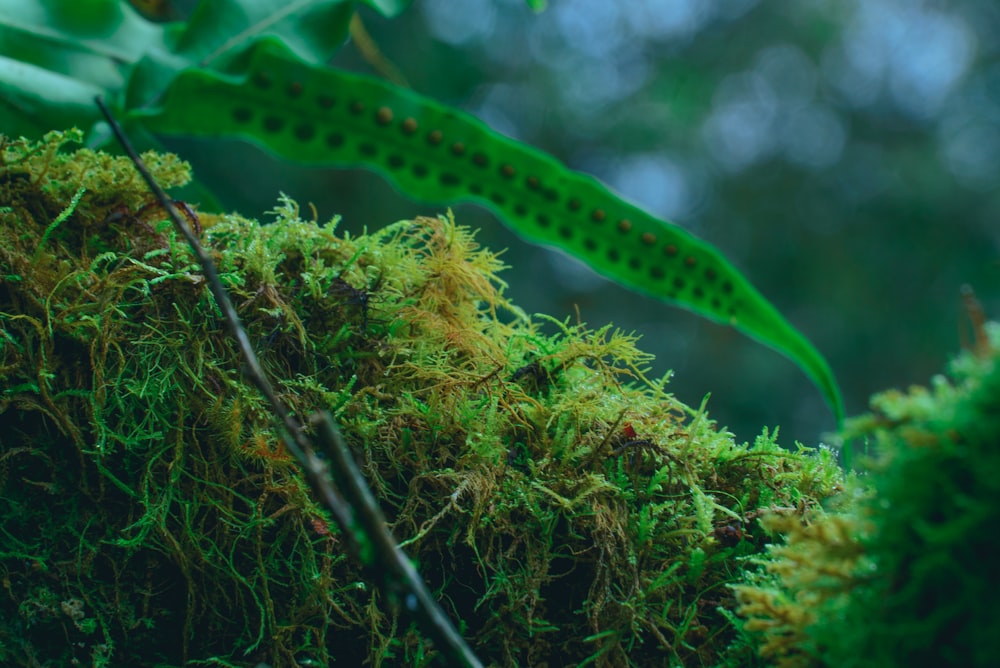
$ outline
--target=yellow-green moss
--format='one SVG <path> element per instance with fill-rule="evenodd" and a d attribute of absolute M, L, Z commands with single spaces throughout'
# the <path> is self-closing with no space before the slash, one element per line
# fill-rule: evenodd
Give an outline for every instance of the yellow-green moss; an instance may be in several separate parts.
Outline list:
<path fill-rule="evenodd" d="M 814 508 L 770 513 L 761 519 L 763 527 L 780 541 L 769 546 L 766 556 L 755 559 L 761 571 L 745 573 L 746 584 L 733 587 L 739 603 L 738 612 L 746 621 L 742 629 L 756 640 L 759 654 L 768 664 L 783 668 L 803 668 L 822 665 L 825 648 L 818 646 L 809 631 L 823 616 L 843 606 L 857 583 L 857 575 L 866 565 L 860 542 L 865 526 L 857 516 L 849 512 L 829 512 Z"/>
<path fill-rule="evenodd" d="M 301 219 L 296 204 L 284 199 L 265 225 L 233 215 L 213 218 L 203 235 L 266 369 L 289 406 L 300 415 L 330 408 L 355 451 L 396 535 L 479 655 L 496 665 L 709 665 L 753 662 L 732 624 L 730 584 L 766 540 L 754 521 L 769 508 L 809 509 L 841 487 L 840 472 L 828 450 L 788 452 L 766 430 L 752 445 L 736 443 L 700 410 L 686 408 L 646 373 L 649 359 L 627 332 L 525 315 L 504 297 L 497 254 L 477 247 L 473 232 L 446 218 L 419 218 L 356 239 L 336 233 L 336 224 Z M 274 437 L 264 403 L 239 375 L 240 363 L 190 254 L 122 160 L 86 151 L 58 153 L 61 136 L 40 145 L 6 142 L 0 186 L 0 276 L 0 507 L 4 536 L 0 553 L 0 661 L 32 664 L 169 665 L 299 665 L 422 664 L 434 651 L 387 609 L 343 554 L 336 534 Z M 167 186 L 182 182 L 187 168 L 171 157 L 149 158 L 152 170 Z"/>
<path fill-rule="evenodd" d="M 741 614 L 748 618 L 744 629 L 760 641 L 762 655 L 780 667 L 835 667 L 1000 666 L 999 615 L 991 593 L 1000 590 L 1000 572 L 996 567 L 1000 544 L 996 528 L 1000 520 L 1000 326 L 988 324 L 978 337 L 979 349 L 961 354 L 950 366 L 950 378 L 935 376 L 930 388 L 913 387 L 907 393 L 891 390 L 873 397 L 873 413 L 849 421 L 843 438 L 866 444 L 870 471 L 844 508 L 771 519 L 769 526 L 784 533 L 786 540 L 770 548 L 760 573 L 749 576 L 749 584 L 737 588 Z"/>

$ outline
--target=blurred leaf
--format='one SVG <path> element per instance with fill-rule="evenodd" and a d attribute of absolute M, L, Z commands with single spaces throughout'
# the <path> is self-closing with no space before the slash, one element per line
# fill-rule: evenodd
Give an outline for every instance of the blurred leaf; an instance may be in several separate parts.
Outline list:
<path fill-rule="evenodd" d="M 98 113 L 94 103 L 94 96 L 103 92 L 102 88 L 31 64 L 0 56 L 0 127 L 7 136 L 38 137 L 54 128 L 89 127 L 97 119 Z"/>
<path fill-rule="evenodd" d="M 164 27 L 145 20 L 121 0 L 80 0 L 76 2 L 43 2 L 39 0 L 0 0 L 0 26 L 6 34 L 2 44 L 3 54 L 61 71 L 42 62 L 45 49 L 56 47 L 68 48 L 125 63 L 134 62 L 150 49 L 163 47 Z M 16 33 L 32 37 L 36 49 L 19 54 L 7 41 L 6 37 Z"/>
<path fill-rule="evenodd" d="M 44 2 L 40 0 L 0 0 L 0 89 L 5 93 L 0 112 L 5 133 L 38 136 L 49 129 L 75 126 L 88 130 L 98 118 L 92 98 L 101 93 L 114 108 L 138 107 L 154 99 L 181 69 L 204 61 L 234 55 L 265 35 L 279 38 L 306 62 L 324 62 L 345 40 L 353 8 L 346 0 L 300 0 L 290 3 L 274 0 L 224 0 L 201 2 L 189 22 L 158 25 L 143 18 L 123 0 L 83 0 L 79 2 Z"/>
<path fill-rule="evenodd" d="M 268 36 L 279 38 L 299 57 L 310 63 L 324 62 L 344 43 L 353 11 L 353 5 L 345 0 L 212 0 L 199 3 L 177 45 L 176 52 L 203 66 L 215 60 L 242 50 L 261 37 Z"/>

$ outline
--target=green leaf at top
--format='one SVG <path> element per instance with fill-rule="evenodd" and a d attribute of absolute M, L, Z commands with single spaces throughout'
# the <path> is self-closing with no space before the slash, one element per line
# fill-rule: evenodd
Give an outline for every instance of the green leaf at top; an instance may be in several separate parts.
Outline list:
<path fill-rule="evenodd" d="M 74 72 L 52 65 L 53 56 L 48 50 L 69 51 L 107 59 L 116 63 L 132 63 L 152 49 L 163 48 L 164 27 L 145 20 L 122 0 L 89 0 L 50 2 L 39 0 L 0 0 L 0 51 L 2 55 L 38 65 L 59 73 L 72 76 Z"/>
<path fill-rule="evenodd" d="M 53 128 L 78 127 L 89 128 L 98 117 L 91 102 L 95 94 L 101 94 L 114 106 L 139 107 L 156 98 L 179 71 L 208 61 L 218 65 L 264 36 L 282 39 L 303 61 L 324 62 L 344 43 L 354 5 L 346 0 L 203 0 L 189 21 L 159 24 L 144 19 L 124 0 L 0 0 L 0 130 L 8 134 L 38 136 Z"/>
<path fill-rule="evenodd" d="M 201 0 L 176 45 L 176 52 L 199 66 L 210 66 L 244 49 L 256 40 L 264 36 L 279 38 L 302 60 L 312 63 L 323 63 L 345 42 L 353 9 L 352 3 L 345 0 Z"/>
<path fill-rule="evenodd" d="M 89 127 L 100 115 L 94 104 L 94 97 L 103 92 L 100 87 L 27 63 L 0 56 L 0 131 L 9 136 L 40 137 L 53 128 Z"/>
<path fill-rule="evenodd" d="M 133 116 L 155 132 L 216 137 L 243 137 L 288 160 L 306 164 L 365 167 L 384 174 L 403 192 L 419 200 L 444 204 L 472 201 L 490 208 L 514 231 L 529 240 L 559 248 L 616 282 L 738 329 L 789 357 L 815 382 L 840 421 L 844 411 L 835 378 L 822 355 L 715 248 L 680 227 L 659 219 L 622 199 L 592 177 L 572 171 L 548 155 L 496 133 L 474 117 L 382 81 L 300 61 L 279 42 L 264 40 L 225 73 L 198 68 L 183 72 L 172 84 L 160 106 Z"/>

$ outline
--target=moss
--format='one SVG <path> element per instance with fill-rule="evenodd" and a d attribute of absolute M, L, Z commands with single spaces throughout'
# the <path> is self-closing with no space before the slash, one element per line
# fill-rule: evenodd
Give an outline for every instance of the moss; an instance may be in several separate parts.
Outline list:
<path fill-rule="evenodd" d="M 849 421 L 844 438 L 865 441 L 871 452 L 868 473 L 844 508 L 810 513 L 805 519 L 777 518 L 770 525 L 785 532 L 787 541 L 770 548 L 763 572 L 751 577 L 751 584 L 737 588 L 746 630 L 760 639 L 763 655 L 782 666 L 1000 666 L 1000 646 L 995 638 L 1000 619 L 992 594 L 1000 589 L 1000 576 L 995 565 L 1000 543 L 995 530 L 1000 517 L 1000 326 L 988 325 L 977 339 L 984 345 L 961 355 L 950 365 L 950 378 L 935 376 L 930 388 L 914 387 L 907 392 L 887 391 L 872 398 L 873 413 Z"/>
<path fill-rule="evenodd" d="M 336 232 L 336 224 L 302 220 L 296 205 L 285 198 L 264 226 L 236 215 L 203 217 L 204 237 L 261 359 L 288 405 L 300 416 L 328 407 L 351 443 L 396 535 L 478 654 L 497 665 L 707 665 L 753 661 L 733 624 L 731 584 L 767 539 L 754 522 L 768 508 L 810 509 L 841 487 L 840 473 L 830 452 L 784 451 L 769 432 L 744 445 L 666 392 L 666 380 L 647 377 L 648 358 L 629 333 L 540 317 L 528 318 L 504 296 L 498 255 L 477 246 L 472 232 L 447 218 L 418 218 L 355 239 Z M 58 146 L 72 137 L 53 134 L 44 143 L 4 142 L 0 224 L 0 531 L 0 661 L 28 665 L 208 665 L 423 664 L 434 652 L 369 586 L 341 549 L 337 531 L 309 496 L 301 475 L 275 441 L 265 404 L 239 374 L 240 363 L 190 254 L 122 160 L 87 151 L 61 152 Z M 174 158 L 148 156 L 153 172 L 169 186 L 183 182 L 188 169 Z"/>

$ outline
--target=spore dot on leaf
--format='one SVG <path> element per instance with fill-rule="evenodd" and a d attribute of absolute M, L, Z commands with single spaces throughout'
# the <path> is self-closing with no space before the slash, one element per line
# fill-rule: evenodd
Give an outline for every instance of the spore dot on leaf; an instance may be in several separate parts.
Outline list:
<path fill-rule="evenodd" d="M 263 127 L 267 132 L 276 133 L 280 131 L 285 126 L 285 120 L 277 116 L 270 115 L 263 118 Z"/>
<path fill-rule="evenodd" d="M 269 88 L 273 82 L 273 78 L 269 73 L 261 71 L 255 74 L 252 79 L 253 82 L 258 88 L 265 89 Z"/>
<path fill-rule="evenodd" d="M 293 131 L 294 136 L 301 141 L 305 142 L 311 140 L 315 134 L 315 129 L 312 124 L 306 123 L 301 123 L 296 125 Z"/>

